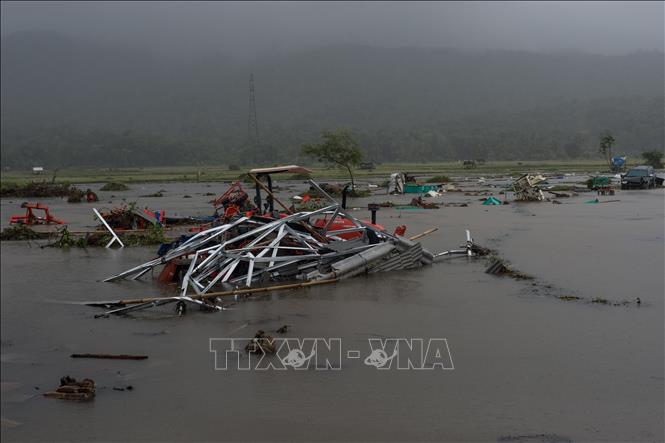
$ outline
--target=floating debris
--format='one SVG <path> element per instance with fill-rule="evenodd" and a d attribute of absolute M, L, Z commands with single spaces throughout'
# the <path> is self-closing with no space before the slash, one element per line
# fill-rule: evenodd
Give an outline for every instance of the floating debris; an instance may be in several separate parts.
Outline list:
<path fill-rule="evenodd" d="M 542 191 L 538 186 L 538 184 L 544 182 L 545 178 L 541 175 L 533 175 L 525 174 L 515 180 L 512 184 L 513 191 L 515 195 L 515 199 L 518 201 L 541 201 L 545 199 Z"/>
<path fill-rule="evenodd" d="M 69 357 L 74 358 L 81 358 L 104 359 L 132 360 L 144 360 L 149 357 L 145 355 L 137 355 L 115 354 L 93 354 L 87 353 L 85 354 L 73 354 Z"/>
<path fill-rule="evenodd" d="M 418 198 L 413 198 L 410 203 L 411 206 L 426 209 L 438 209 L 439 205 L 435 203 L 423 201 L 422 197 L 416 197 Z"/>
<path fill-rule="evenodd" d="M 567 295 L 565 296 L 558 296 L 559 299 L 565 301 L 574 301 L 581 300 L 581 297 L 575 296 L 571 296 Z"/>
<path fill-rule="evenodd" d="M 515 435 L 501 436 L 497 438 L 497 441 L 501 443 L 505 442 L 524 443 L 571 443 L 574 441 L 567 437 L 554 434 L 527 434 L 523 435 Z"/>
<path fill-rule="evenodd" d="M 77 382 L 74 378 L 67 376 L 60 378 L 60 386 L 54 391 L 50 391 L 43 394 L 45 397 L 74 401 L 87 401 L 93 399 L 95 395 L 95 384 L 93 380 L 85 378 L 81 382 Z"/>
<path fill-rule="evenodd" d="M 528 275 L 512 269 L 507 266 L 503 260 L 499 259 L 494 259 L 490 265 L 485 271 L 485 273 L 496 275 L 505 275 L 515 279 L 522 280 L 531 280 L 534 278 Z"/>
<path fill-rule="evenodd" d="M 497 199 L 491 196 L 489 197 L 483 201 L 482 205 L 499 205 L 503 204 Z"/>
<path fill-rule="evenodd" d="M 255 337 L 246 345 L 245 350 L 246 352 L 256 354 L 273 354 L 276 352 L 275 339 L 270 336 L 265 334 L 264 330 L 259 330 L 255 335 Z"/>

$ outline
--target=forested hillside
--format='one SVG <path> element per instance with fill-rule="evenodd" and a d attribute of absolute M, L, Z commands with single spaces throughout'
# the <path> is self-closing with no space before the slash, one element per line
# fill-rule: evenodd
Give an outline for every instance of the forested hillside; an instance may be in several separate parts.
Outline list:
<path fill-rule="evenodd" d="M 399 48 L 393 49 L 354 46 L 332 47 L 259 59 L 249 63 L 218 55 L 185 59 L 181 57 L 161 58 L 138 50 L 83 43 L 58 33 L 20 33 L 2 37 L 2 167 L 99 165 L 104 166 L 126 166 L 297 161 L 301 144 L 317 139 L 319 130 L 347 126 L 358 136 L 369 158 L 378 161 L 454 160 L 464 158 L 509 159 L 547 159 L 595 156 L 598 134 L 608 128 L 617 138 L 617 151 L 632 154 L 664 147 L 664 54 L 650 51 L 616 57 L 576 53 L 544 54 L 505 51 L 465 52 L 448 49 Z M 260 145 L 247 145 L 248 76 L 254 72 Z"/>

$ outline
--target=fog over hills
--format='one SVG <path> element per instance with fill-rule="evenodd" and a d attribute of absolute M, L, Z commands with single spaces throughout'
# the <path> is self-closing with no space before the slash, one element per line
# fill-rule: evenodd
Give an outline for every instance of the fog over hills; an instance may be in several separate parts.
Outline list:
<path fill-rule="evenodd" d="M 344 126 L 355 131 L 371 160 L 386 161 L 456 160 L 461 158 L 514 159 L 572 158 L 595 155 L 598 134 L 607 128 L 615 134 L 618 151 L 634 155 L 646 149 L 663 149 L 665 59 L 661 51 L 642 51 L 608 56 L 581 52 L 537 52 L 410 47 L 389 48 L 363 45 L 333 45 L 257 56 L 250 61 L 214 52 L 192 54 L 188 57 L 170 57 L 152 51 L 73 37 L 65 33 L 20 31 L 2 37 L 2 166 L 23 167 L 36 162 L 55 165 L 134 165 L 248 162 L 298 161 L 299 145 L 316 139 L 320 130 Z M 254 73 L 260 141 L 258 146 L 247 146 L 248 74 Z"/>

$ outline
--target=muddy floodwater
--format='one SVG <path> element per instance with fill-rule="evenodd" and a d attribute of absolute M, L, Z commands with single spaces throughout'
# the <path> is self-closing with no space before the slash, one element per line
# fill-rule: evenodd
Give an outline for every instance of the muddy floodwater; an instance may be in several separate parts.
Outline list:
<path fill-rule="evenodd" d="M 102 310 L 69 302 L 147 297 L 174 291 L 158 285 L 149 274 L 140 280 L 105 283 L 100 280 L 155 257 L 156 248 L 42 250 L 36 242 L 3 242 L 1 258 L 2 404 L 2 441 L 383 440 L 486 441 L 664 441 L 664 189 L 618 192 L 590 205 L 596 194 L 586 193 L 552 202 L 483 206 L 479 197 L 450 192 L 432 201 L 468 203 L 467 207 L 444 207 L 432 210 L 381 208 L 377 221 L 391 231 L 404 224 L 410 236 L 437 226 L 439 230 L 419 240 L 433 253 L 462 245 L 468 228 L 477 243 L 494 249 L 516 269 L 535 278 L 520 280 L 485 274 L 486 259 L 457 258 L 415 270 L 362 276 L 330 285 L 269 294 L 238 301 L 222 312 L 206 313 L 190 308 L 184 317 L 175 316 L 172 305 L 121 317 L 93 318 Z M 250 338 L 260 329 L 279 337 L 340 339 L 339 371 L 311 365 L 305 370 L 215 370 L 215 354 L 210 351 L 210 338 Z M 228 185 L 199 183 L 134 185 L 126 192 L 100 192 L 99 208 L 117 206 L 123 198 L 175 215 L 211 215 L 208 193 L 221 194 Z M 365 364 L 370 339 L 446 338 L 454 370 L 381 369 Z M 63 375 L 94 379 L 98 392 L 94 401 L 77 403 L 44 398 L 41 393 L 55 388 Z M 67 204 L 63 199 L 44 199 L 56 216 L 81 229 L 94 225 L 90 204 Z M 408 202 L 412 196 L 389 197 L 378 192 L 374 197 L 349 201 L 355 216 L 368 219 L 367 202 Z M 144 361 L 70 359 L 72 353 L 146 354 Z M 11 215 L 21 213 L 21 199 L 2 199 L 2 227 Z M 301 183 L 283 184 L 279 196 L 287 199 Z M 164 189 L 163 198 L 137 198 Z M 273 332 L 283 324 L 291 327 L 283 337 Z M 472 182 L 467 189 L 485 187 Z"/>

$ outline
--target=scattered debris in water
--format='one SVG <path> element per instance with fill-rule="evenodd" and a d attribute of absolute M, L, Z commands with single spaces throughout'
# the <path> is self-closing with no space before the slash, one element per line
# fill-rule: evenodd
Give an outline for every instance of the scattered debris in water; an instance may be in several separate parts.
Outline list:
<path fill-rule="evenodd" d="M 503 260 L 495 258 L 490 265 L 485 271 L 485 273 L 496 275 L 503 275 L 508 276 L 514 279 L 521 280 L 532 280 L 533 277 L 523 273 L 515 270 L 508 267 Z"/>
<path fill-rule="evenodd" d="M 95 395 L 95 384 L 93 380 L 87 378 L 78 383 L 75 379 L 69 376 L 65 376 L 60 379 L 60 385 L 56 390 L 47 392 L 43 394 L 45 397 L 74 401 L 87 401 L 93 399 Z"/>
<path fill-rule="evenodd" d="M 275 339 L 270 336 L 265 334 L 264 330 L 260 330 L 256 332 L 256 333 L 254 338 L 246 345 L 245 350 L 246 352 L 256 354 L 273 354 L 276 352 Z"/>
<path fill-rule="evenodd" d="M 103 359 L 131 360 L 144 360 L 149 357 L 145 355 L 138 355 L 116 354 L 96 354 L 86 353 L 84 354 L 71 354 L 70 358 L 80 358 Z"/>
<path fill-rule="evenodd" d="M 513 191 L 515 195 L 515 199 L 518 201 L 541 201 L 545 199 L 544 195 L 538 184 L 544 182 L 545 178 L 540 175 L 533 175 L 525 174 L 514 181 L 512 185 Z"/>
<path fill-rule="evenodd" d="M 420 237 L 405 238 L 397 234 L 390 234 L 381 225 L 360 220 L 352 216 L 312 179 L 309 184 L 329 201 L 331 205 L 312 211 L 294 212 L 275 197 L 271 190 L 270 179 L 267 187 L 250 172 L 249 176 L 257 182 L 257 208 L 261 201 L 258 188 L 268 192 L 269 207 L 275 202 L 281 205 L 286 212 L 275 218 L 268 206 L 266 215 L 235 214 L 223 224 L 197 233 L 165 250 L 162 256 L 106 279 L 107 282 L 128 278 L 137 279 L 157 266 L 165 266 L 161 274 L 167 272 L 171 279 L 179 278 L 180 296 L 164 298 L 163 303 L 177 303 L 181 307 L 186 302 L 202 306 L 204 298 L 214 302 L 214 297 L 199 297 L 208 293 L 216 286 L 250 288 L 272 282 L 299 281 L 310 282 L 346 279 L 361 274 L 415 268 L 433 263 L 434 255 L 413 240 Z M 456 255 L 476 256 L 480 249 L 476 248 L 467 230 L 467 244 L 462 249 L 447 251 L 438 255 Z M 113 314 L 156 306 L 147 302 L 142 305 L 109 311 Z M 269 168 L 269 170 L 286 171 L 295 167 Z M 378 207 L 372 206 L 373 218 Z M 170 280 L 160 274 L 160 281 Z M 179 315 L 184 314 L 184 308 L 180 308 Z M 191 296 L 187 295 L 190 290 L 195 293 Z"/>
<path fill-rule="evenodd" d="M 559 299 L 565 301 L 572 301 L 581 300 L 581 297 L 575 296 L 566 295 L 562 296 L 558 296 Z"/>
<path fill-rule="evenodd" d="M 574 441 L 568 437 L 562 436 L 555 434 L 526 434 L 524 435 L 515 435 L 501 436 L 497 438 L 497 442 L 534 443 L 571 443 Z"/>

